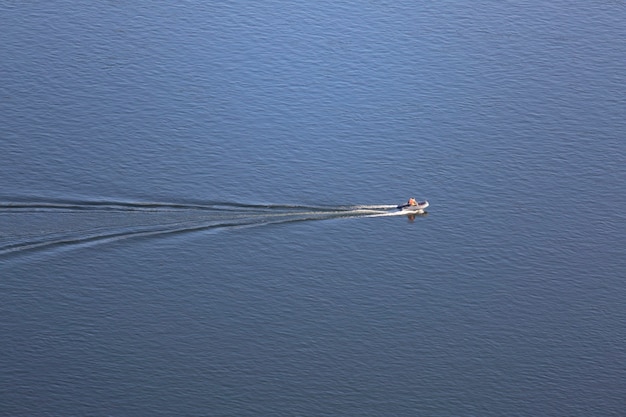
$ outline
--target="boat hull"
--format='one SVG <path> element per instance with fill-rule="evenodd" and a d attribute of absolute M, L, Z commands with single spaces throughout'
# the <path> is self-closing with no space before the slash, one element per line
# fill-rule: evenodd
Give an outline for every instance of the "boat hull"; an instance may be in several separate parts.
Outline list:
<path fill-rule="evenodd" d="M 416 203 L 418 204 L 416 205 L 407 205 L 409 204 L 399 205 L 398 208 L 404 213 L 410 214 L 419 213 L 424 213 L 424 211 L 429 205 L 428 201 L 421 201 Z"/>

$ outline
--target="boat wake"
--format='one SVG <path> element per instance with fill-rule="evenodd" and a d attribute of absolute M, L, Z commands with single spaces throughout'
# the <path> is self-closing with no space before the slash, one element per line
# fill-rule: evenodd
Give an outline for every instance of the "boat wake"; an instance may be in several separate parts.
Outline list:
<path fill-rule="evenodd" d="M 82 201 L 56 200 L 30 201 L 0 201 L 0 257 L 36 250 L 58 250 L 79 246 L 87 246 L 131 238 L 138 238 L 194 232 L 213 232 L 221 230 L 308 221 L 363 217 L 395 216 L 406 214 L 397 210 L 397 205 L 366 205 L 325 206 L 277 204 L 245 204 L 233 202 L 205 202 L 175 203 L 120 201 Z"/>

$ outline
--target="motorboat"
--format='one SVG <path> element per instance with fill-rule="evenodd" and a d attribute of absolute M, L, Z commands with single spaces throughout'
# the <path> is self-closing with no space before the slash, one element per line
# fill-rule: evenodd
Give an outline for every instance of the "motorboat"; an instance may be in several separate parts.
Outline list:
<path fill-rule="evenodd" d="M 429 202 L 425 200 L 423 201 L 419 201 L 415 203 L 417 204 L 412 205 L 408 203 L 402 204 L 403 205 L 398 205 L 397 208 L 401 210 L 403 213 L 412 214 L 419 214 L 424 213 L 424 210 L 429 206 Z"/>

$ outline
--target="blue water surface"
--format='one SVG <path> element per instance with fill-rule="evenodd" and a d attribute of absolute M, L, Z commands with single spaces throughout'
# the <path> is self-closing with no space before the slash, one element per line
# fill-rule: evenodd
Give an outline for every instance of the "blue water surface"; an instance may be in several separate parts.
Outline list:
<path fill-rule="evenodd" d="M 47 3 L 7 1 L 0 3 L 0 332 L 0 416 L 76 415 L 349 416 L 503 416 L 621 416 L 626 408 L 626 306 L 626 213 L 626 72 L 626 7 L 622 1 L 554 2 L 317 1 L 214 2 L 108 1 L 81 4 L 62 0 Z M 431 202 L 426 214 L 399 216 L 393 207 L 413 196 Z"/>

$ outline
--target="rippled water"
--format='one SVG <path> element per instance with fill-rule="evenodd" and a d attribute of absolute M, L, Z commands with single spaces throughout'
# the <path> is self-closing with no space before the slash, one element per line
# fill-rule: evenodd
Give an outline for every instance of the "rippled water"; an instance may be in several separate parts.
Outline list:
<path fill-rule="evenodd" d="M 562 2 L 327 2 L 206 3 L 192 0 L 173 4 L 165 2 L 30 3 L 7 1 L 0 4 L 0 331 L 0 415 L 217 415 L 221 416 L 332 415 L 620 416 L 626 407 L 625 337 L 626 207 L 626 76 L 624 71 L 626 7 L 622 1 Z M 426 214 L 408 217 L 395 208 L 412 196 L 431 202 Z"/>

